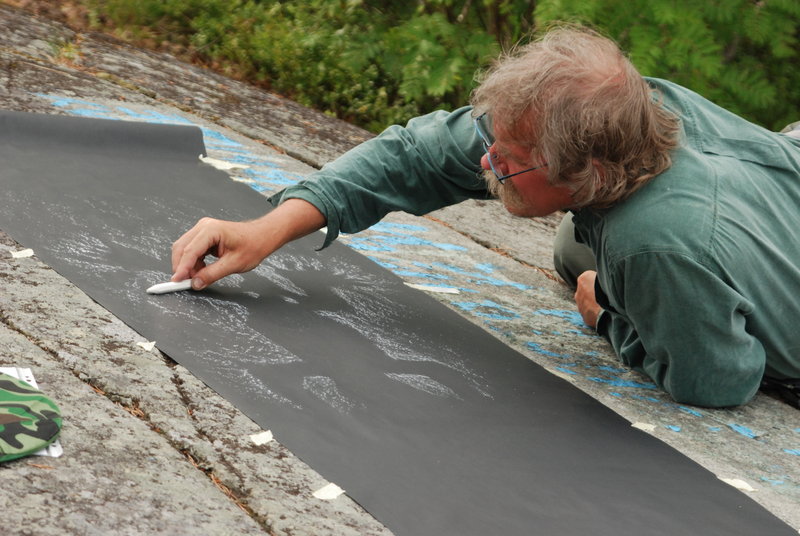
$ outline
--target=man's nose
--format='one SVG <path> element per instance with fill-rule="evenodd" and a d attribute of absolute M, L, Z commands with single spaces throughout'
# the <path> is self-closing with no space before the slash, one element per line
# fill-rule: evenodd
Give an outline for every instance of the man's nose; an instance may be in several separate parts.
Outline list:
<path fill-rule="evenodd" d="M 480 163 L 481 167 L 485 170 L 490 170 L 491 168 L 489 161 L 490 156 L 488 152 L 485 152 L 480 161 Z"/>

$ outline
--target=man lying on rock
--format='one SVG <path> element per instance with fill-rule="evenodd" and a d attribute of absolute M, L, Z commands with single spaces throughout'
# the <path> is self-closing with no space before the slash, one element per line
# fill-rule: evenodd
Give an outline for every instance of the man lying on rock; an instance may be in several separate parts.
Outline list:
<path fill-rule="evenodd" d="M 304 180 L 269 198 L 278 207 L 259 219 L 242 223 L 203 219 L 173 245 L 173 281 L 191 278 L 194 289 L 201 289 L 226 275 L 250 270 L 284 244 L 327 226 L 326 246 L 341 232 L 354 233 L 369 227 L 393 210 L 421 215 L 466 199 L 497 195 L 513 215 L 530 218 L 568 210 L 557 235 L 555 250 L 556 267 L 564 279 L 576 288 L 575 298 L 584 322 L 608 339 L 623 363 L 646 374 L 678 402 L 713 407 L 742 405 L 752 398 L 764 380 L 789 386 L 800 374 L 800 138 L 765 130 L 668 81 L 642 77 L 615 43 L 587 29 L 561 26 L 497 61 L 474 92 L 471 105 L 448 113 L 439 111 L 411 120 L 405 128 L 394 126 L 352 150 Z M 207 265 L 203 260 L 211 253 L 219 259 Z"/>

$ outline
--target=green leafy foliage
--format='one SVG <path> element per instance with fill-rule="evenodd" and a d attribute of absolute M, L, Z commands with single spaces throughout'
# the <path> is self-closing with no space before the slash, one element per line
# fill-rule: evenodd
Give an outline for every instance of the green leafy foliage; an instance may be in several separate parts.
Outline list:
<path fill-rule="evenodd" d="M 692 89 L 728 109 L 768 128 L 779 129 L 800 117 L 800 72 L 792 66 L 800 64 L 800 52 L 798 48 L 800 5 L 796 0 L 759 1 L 747 0 L 718 0 L 703 2 L 688 0 L 544 0 L 537 5 L 536 20 L 541 24 L 549 21 L 569 19 L 590 24 L 617 40 L 643 74 L 667 78 Z"/>
<path fill-rule="evenodd" d="M 644 74 L 672 79 L 765 126 L 777 128 L 800 117 L 798 55 L 797 45 L 800 4 L 795 0 L 717 0 L 706 2 L 683 0 L 419 0 L 402 2 L 383 0 L 136 0 L 81 0 L 92 9 L 91 18 L 130 39 L 172 49 L 181 48 L 196 59 L 230 75 L 257 83 L 312 107 L 375 131 L 437 108 L 453 108 L 465 104 L 474 85 L 474 73 L 504 49 L 526 39 L 536 27 L 555 20 L 575 20 L 591 24 L 619 42 Z"/>

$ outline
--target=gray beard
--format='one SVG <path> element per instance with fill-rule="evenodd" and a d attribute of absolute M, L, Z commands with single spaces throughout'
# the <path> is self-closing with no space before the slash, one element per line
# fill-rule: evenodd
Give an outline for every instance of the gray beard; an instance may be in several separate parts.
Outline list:
<path fill-rule="evenodd" d="M 490 194 L 494 197 L 498 198 L 502 202 L 509 212 L 514 213 L 523 213 L 528 207 L 511 181 L 508 179 L 502 183 L 498 181 L 496 175 L 490 170 L 484 170 L 483 176 L 487 183 L 487 187 Z"/>

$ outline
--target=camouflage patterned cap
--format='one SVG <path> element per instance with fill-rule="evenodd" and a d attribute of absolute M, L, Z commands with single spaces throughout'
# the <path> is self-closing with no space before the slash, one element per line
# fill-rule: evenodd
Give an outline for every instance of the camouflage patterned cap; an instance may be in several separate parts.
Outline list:
<path fill-rule="evenodd" d="M 5 374 L 0 373 L 0 462 L 11 460 L 31 454 L 46 447 L 55 440 L 61 428 L 62 421 L 59 409 L 54 402 L 29 384 Z"/>

